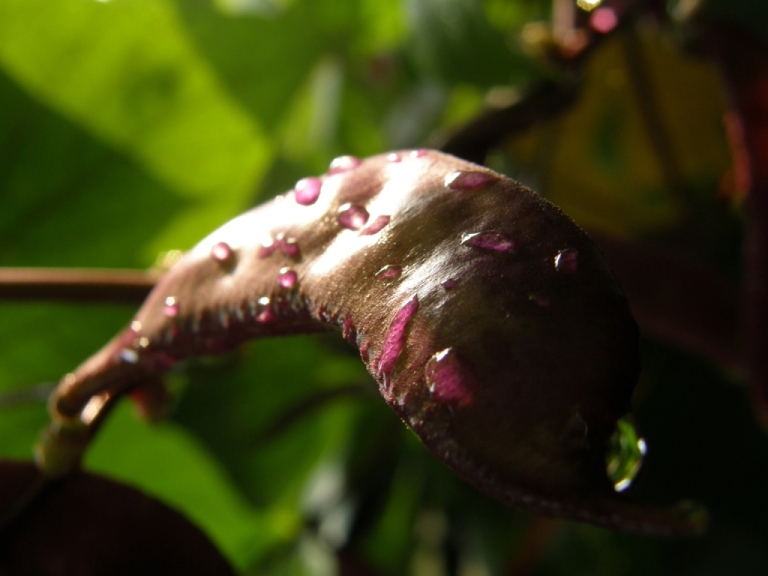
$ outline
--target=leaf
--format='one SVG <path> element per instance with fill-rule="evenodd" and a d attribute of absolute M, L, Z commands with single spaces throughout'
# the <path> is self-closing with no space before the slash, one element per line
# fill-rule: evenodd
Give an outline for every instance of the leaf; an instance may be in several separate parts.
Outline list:
<path fill-rule="evenodd" d="M 205 536 L 182 516 L 167 506 L 133 489 L 94 475 L 80 472 L 62 482 L 48 487 L 16 523 L 4 531 L 0 551 L 0 570 L 9 574 L 76 574 L 87 575 L 169 574 L 174 573 L 216 575 L 234 574 L 231 567 Z M 39 473 L 32 464 L 2 461 L 0 465 L 0 511 L 29 485 Z"/>

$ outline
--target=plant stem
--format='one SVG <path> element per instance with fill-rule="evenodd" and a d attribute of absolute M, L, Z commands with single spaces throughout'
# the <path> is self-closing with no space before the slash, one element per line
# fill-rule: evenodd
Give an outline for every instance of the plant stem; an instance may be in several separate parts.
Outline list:
<path fill-rule="evenodd" d="M 750 35 L 748 31 L 719 24 L 706 30 L 709 49 L 720 66 L 728 86 L 733 118 L 739 123 L 741 129 L 728 131 L 731 137 L 740 138 L 742 142 L 732 143 L 735 163 L 749 167 L 742 181 L 748 186 L 745 210 L 747 220 L 744 257 L 745 265 L 745 276 L 742 325 L 745 345 L 745 362 L 757 412 L 764 427 L 768 429 L 768 321 L 768 47 L 763 41 Z"/>
<path fill-rule="evenodd" d="M 96 302 L 109 302 L 133 304 L 141 303 L 159 278 L 159 273 L 134 270 L 58 268 L 0 268 L 0 299 L 9 300 L 42 300 Z"/>

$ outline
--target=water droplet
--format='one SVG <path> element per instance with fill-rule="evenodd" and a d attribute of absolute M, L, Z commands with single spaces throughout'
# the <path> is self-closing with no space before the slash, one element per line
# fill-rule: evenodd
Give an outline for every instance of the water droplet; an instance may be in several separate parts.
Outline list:
<path fill-rule="evenodd" d="M 138 342 L 138 346 L 139 348 L 144 349 L 148 348 L 150 343 L 149 338 L 145 337 L 141 337 Z"/>
<path fill-rule="evenodd" d="M 576 272 L 578 268 L 578 251 L 574 249 L 566 249 L 560 251 L 555 257 L 554 264 L 557 271 L 571 274 Z"/>
<path fill-rule="evenodd" d="M 328 174 L 331 175 L 342 173 L 353 169 L 360 165 L 362 162 L 359 158 L 352 156 L 341 156 L 332 160 L 329 167 Z"/>
<path fill-rule="evenodd" d="M 299 179 L 294 188 L 294 195 L 295 199 L 298 204 L 306 206 L 314 204 L 318 200 L 322 185 L 322 181 L 318 178 L 314 177 Z"/>
<path fill-rule="evenodd" d="M 260 323 L 265 324 L 274 322 L 277 318 L 277 317 L 271 305 L 270 297 L 262 297 L 258 299 L 258 304 L 264 308 L 259 313 L 256 317 L 255 320 Z"/>
<path fill-rule="evenodd" d="M 382 215 L 377 217 L 374 221 L 360 232 L 360 235 L 372 235 L 377 233 L 389 224 L 391 218 L 387 215 Z"/>
<path fill-rule="evenodd" d="M 224 242 L 219 242 L 212 246 L 210 253 L 211 258 L 216 261 L 222 263 L 227 263 L 233 257 L 233 253 L 232 249 L 228 243 Z"/>
<path fill-rule="evenodd" d="M 381 355 L 379 359 L 378 374 L 388 377 L 395 366 L 405 345 L 406 333 L 408 323 L 416 313 L 419 307 L 419 301 L 417 296 L 415 296 L 404 304 L 396 314 L 390 325 L 383 344 Z"/>
<path fill-rule="evenodd" d="M 137 320 L 133 320 L 130 324 L 130 328 L 133 332 L 138 333 L 140 332 L 142 328 L 142 324 L 141 322 Z"/>
<path fill-rule="evenodd" d="M 170 296 L 165 299 L 163 313 L 166 317 L 173 318 L 177 316 L 179 312 L 179 305 L 175 297 Z"/>
<path fill-rule="evenodd" d="M 279 250 L 283 255 L 287 256 L 293 260 L 297 260 L 302 257 L 296 238 L 288 237 L 282 231 L 268 244 L 263 244 L 259 246 L 258 255 L 259 258 L 266 258 L 271 255 L 275 250 Z"/>
<path fill-rule="evenodd" d="M 410 157 L 413 158 L 418 158 L 426 156 L 428 150 L 424 149 L 417 149 L 419 150 L 414 150 L 410 152 Z"/>
<path fill-rule="evenodd" d="M 139 356 L 137 352 L 130 349 L 125 348 L 120 351 L 120 357 L 123 361 L 127 363 L 134 364 L 138 362 Z"/>
<path fill-rule="evenodd" d="M 445 177 L 445 186 L 453 190 L 472 191 L 486 187 L 501 179 L 498 175 L 482 171 L 456 171 L 449 174 Z"/>
<path fill-rule="evenodd" d="M 483 233 L 466 233 L 462 235 L 461 243 L 466 246 L 490 251 L 501 252 L 508 252 L 514 250 L 515 246 L 515 242 L 506 235 L 498 232 L 485 232 Z"/>
<path fill-rule="evenodd" d="M 442 282 L 441 281 L 441 286 L 447 291 L 449 291 L 453 289 L 460 284 L 460 279 L 452 277 Z"/>
<path fill-rule="evenodd" d="M 359 230 L 367 221 L 369 217 L 369 214 L 365 208 L 361 206 L 348 203 L 346 203 L 339 208 L 337 219 L 340 225 L 351 230 Z"/>
<path fill-rule="evenodd" d="M 394 163 L 398 163 L 402 160 L 400 155 L 396 153 L 391 153 L 387 155 L 387 161 L 390 162 Z"/>
<path fill-rule="evenodd" d="M 647 451 L 647 447 L 643 438 L 639 437 L 629 418 L 625 417 L 619 419 L 614 432 L 609 440 L 606 458 L 606 469 L 608 477 L 612 481 L 617 492 L 622 492 L 630 486 L 640 469 Z"/>
<path fill-rule="evenodd" d="M 396 278 L 400 276 L 402 271 L 402 267 L 394 265 L 387 265 L 381 269 L 376 273 L 376 277 L 380 279 L 392 279 Z"/>
<path fill-rule="evenodd" d="M 286 289 L 290 289 L 294 287 L 297 281 L 297 273 L 286 266 L 280 269 L 278 277 L 278 283 L 281 287 Z"/>
<path fill-rule="evenodd" d="M 447 403 L 459 408 L 469 405 L 473 400 L 473 391 L 477 386 L 475 379 L 468 368 L 464 366 L 452 348 L 447 348 L 432 356 L 425 366 L 425 375 L 431 397 L 436 401 Z"/>

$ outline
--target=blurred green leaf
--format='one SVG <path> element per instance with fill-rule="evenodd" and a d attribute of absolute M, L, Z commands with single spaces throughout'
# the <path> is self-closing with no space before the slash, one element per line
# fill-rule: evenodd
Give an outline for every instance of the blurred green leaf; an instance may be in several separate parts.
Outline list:
<path fill-rule="evenodd" d="M 0 62 L 6 71 L 38 99 L 141 164 L 146 171 L 185 198 L 196 201 L 192 206 L 179 206 L 174 218 L 151 244 L 156 252 L 171 245 L 187 247 L 205 230 L 213 227 L 240 209 L 267 166 L 273 151 L 260 125 L 252 120 L 223 88 L 210 67 L 194 47 L 171 3 L 144 0 L 106 3 L 71 0 L 54 4 L 11 0 L 0 5 Z"/>

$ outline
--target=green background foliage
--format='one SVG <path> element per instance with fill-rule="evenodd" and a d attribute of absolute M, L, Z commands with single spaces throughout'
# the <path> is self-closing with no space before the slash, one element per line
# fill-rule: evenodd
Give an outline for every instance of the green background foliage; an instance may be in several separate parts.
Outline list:
<path fill-rule="evenodd" d="M 299 177 L 320 172 L 339 154 L 368 155 L 395 148 L 432 144 L 482 110 L 490 88 L 514 93 L 559 73 L 524 51 L 519 39 L 526 24 L 550 18 L 550 2 L 514 0 L 109 0 L 0 0 L 0 266 L 150 267 L 162 251 L 188 248 L 213 228 L 252 205 L 292 186 Z M 182 393 L 172 420 L 154 426 L 137 420 L 126 403 L 111 416 L 86 459 L 86 468 L 137 487 L 177 509 L 202 528 L 239 571 L 264 574 L 334 574 L 337 560 L 334 549 L 346 544 L 380 574 L 448 574 L 451 557 L 462 574 L 513 574 L 532 545 L 541 544 L 530 574 L 754 574 L 767 573 L 768 445 L 752 419 L 748 398 L 738 379 L 703 359 L 646 337 L 636 417 L 652 451 L 636 497 L 665 504 L 687 496 L 704 501 L 712 510 L 714 528 L 704 540 L 662 543 L 571 523 L 549 524 L 499 505 L 462 484 L 429 455 L 378 398 L 357 355 L 337 338 L 300 337 L 252 344 L 228 358 L 195 361 L 169 378 Z M 670 191 L 643 130 L 643 119 L 619 44 L 610 41 L 589 60 L 580 100 L 564 115 L 510 138 L 492 158 L 496 167 L 535 186 L 585 226 L 627 238 L 670 245 L 732 277 L 738 275 L 740 215 L 717 199 L 721 176 L 730 164 L 721 122 L 725 96 L 713 67 L 683 54 L 671 37 L 649 30 L 640 40 L 659 92 L 659 105 L 681 166 L 681 187 Z M 23 390 L 66 374 L 131 319 L 130 306 L 0 303 L 0 393 Z M 37 434 L 47 420 L 43 401 L 0 407 L 0 455 L 28 459 Z M 710 13 L 768 31 L 762 2 L 708 2 Z"/>

